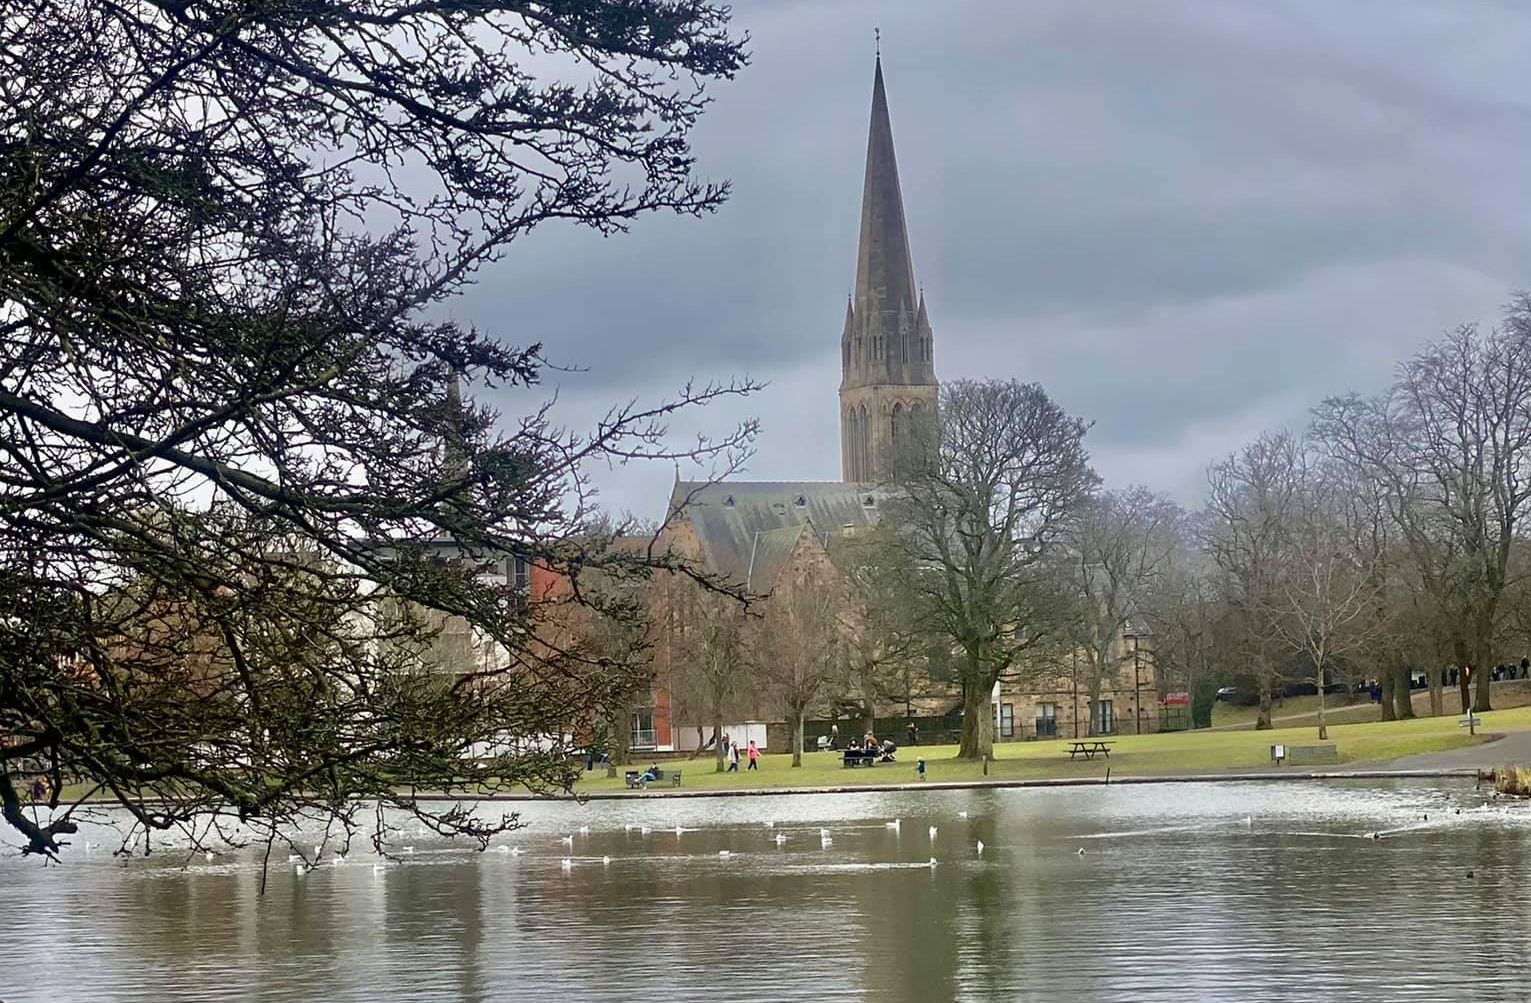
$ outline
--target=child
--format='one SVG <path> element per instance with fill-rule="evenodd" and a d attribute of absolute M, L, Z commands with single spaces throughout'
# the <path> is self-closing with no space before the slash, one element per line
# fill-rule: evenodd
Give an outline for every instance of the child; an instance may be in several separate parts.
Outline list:
<path fill-rule="evenodd" d="M 759 751 L 754 740 L 749 740 L 747 751 L 748 763 L 747 770 L 753 771 L 758 769 Z"/>

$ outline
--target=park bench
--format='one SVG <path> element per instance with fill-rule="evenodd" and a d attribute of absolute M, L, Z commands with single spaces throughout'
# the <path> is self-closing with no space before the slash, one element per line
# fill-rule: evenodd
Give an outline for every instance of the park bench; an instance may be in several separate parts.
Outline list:
<path fill-rule="evenodd" d="M 1088 760 L 1092 760 L 1097 753 L 1109 758 L 1109 748 L 1111 743 L 1099 740 L 1078 740 L 1070 742 L 1069 757 L 1071 761 L 1082 755 Z"/>
<path fill-rule="evenodd" d="M 1279 765 L 1284 763 L 1292 765 L 1331 764 L 1339 762 L 1336 745 L 1331 743 L 1316 745 L 1296 745 L 1272 746 L 1272 761 Z"/>
<path fill-rule="evenodd" d="M 656 770 L 655 782 L 668 778 L 672 787 L 679 787 L 682 783 L 682 770 L 676 770 L 672 771 Z M 646 787 L 642 771 L 628 770 L 625 774 L 625 781 L 627 788 L 634 789 Z"/>
<path fill-rule="evenodd" d="M 842 768 L 854 768 L 860 766 L 872 766 L 876 764 L 880 755 L 880 751 L 875 749 L 865 750 L 848 749 L 843 752 Z"/>

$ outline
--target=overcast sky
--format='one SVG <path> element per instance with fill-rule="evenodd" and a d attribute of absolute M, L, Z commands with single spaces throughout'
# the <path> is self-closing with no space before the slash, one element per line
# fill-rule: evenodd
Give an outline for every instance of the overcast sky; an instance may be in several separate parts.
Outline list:
<path fill-rule="evenodd" d="M 1096 466 L 1111 486 L 1144 483 L 1192 505 L 1202 497 L 1206 465 L 1264 428 L 1302 424 L 1308 407 L 1334 392 L 1378 390 L 1397 361 L 1461 321 L 1493 322 L 1510 291 L 1531 285 L 1531 77 L 1525 62 L 1531 3 L 1454 0 L 1101 0 L 735 1 L 737 26 L 751 33 L 752 66 L 723 86 L 693 139 L 702 175 L 734 180 L 731 203 L 704 220 L 647 217 L 628 235 L 605 240 L 573 229 L 541 229 L 494 267 L 453 312 L 512 342 L 543 341 L 552 360 L 588 371 L 549 375 L 561 418 L 578 427 L 611 402 L 670 394 L 685 380 L 751 375 L 771 385 L 737 409 L 705 415 L 715 429 L 753 413 L 763 424 L 749 479 L 839 479 L 838 345 L 854 264 L 873 69 L 872 26 L 881 26 L 885 73 L 917 277 L 928 298 L 938 376 L 1039 380 L 1064 407 L 1095 422 L 1087 440 Z M 659 517 L 675 470 L 656 465 L 600 472 L 605 506 Z"/>

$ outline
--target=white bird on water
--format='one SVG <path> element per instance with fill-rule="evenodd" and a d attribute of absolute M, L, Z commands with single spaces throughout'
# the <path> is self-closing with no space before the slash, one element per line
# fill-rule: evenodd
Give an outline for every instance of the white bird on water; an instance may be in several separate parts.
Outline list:
<path fill-rule="evenodd" d="M 936 826 L 930 826 L 928 830 L 929 838 L 933 840 L 937 837 L 938 830 Z"/>
<path fill-rule="evenodd" d="M 603 866 L 607 866 L 610 864 L 611 858 L 608 856 L 603 856 L 602 859 Z"/>
<path fill-rule="evenodd" d="M 289 854 L 287 857 L 287 863 L 297 863 L 303 859 L 301 854 Z"/>
<path fill-rule="evenodd" d="M 590 831 L 589 825 L 584 825 L 579 828 L 579 834 L 584 835 L 588 835 Z"/>
<path fill-rule="evenodd" d="M 786 841 L 786 836 L 782 834 L 777 834 L 774 838 L 777 845 L 784 845 Z"/>
<path fill-rule="evenodd" d="M 626 823 L 624 826 L 624 832 L 630 832 L 634 827 L 634 823 Z"/>
<path fill-rule="evenodd" d="M 821 835 L 821 847 L 827 848 L 833 844 L 833 838 L 827 835 Z"/>
<path fill-rule="evenodd" d="M 720 858 L 727 858 L 731 856 L 731 852 L 725 849 L 717 851 Z"/>
<path fill-rule="evenodd" d="M 885 827 L 899 832 L 901 828 L 901 819 L 896 818 L 890 822 L 885 823 Z"/>
<path fill-rule="evenodd" d="M 561 837 L 561 842 L 569 845 L 573 845 L 574 838 L 572 834 Z"/>
<path fill-rule="evenodd" d="M 300 863 L 294 866 L 294 872 L 296 876 L 300 877 L 304 876 L 309 869 L 305 864 Z"/>
<path fill-rule="evenodd" d="M 767 828 L 774 828 L 774 820 L 769 820 L 765 823 Z"/>
<path fill-rule="evenodd" d="M 1077 854 L 1082 857 L 1082 856 L 1086 855 L 1086 848 L 1081 847 L 1077 850 Z"/>
<path fill-rule="evenodd" d="M 641 827 L 641 834 L 646 835 L 651 833 L 651 828 L 645 825 Z"/>
<path fill-rule="evenodd" d="M 937 865 L 937 858 L 931 857 L 928 862 L 928 866 L 931 868 L 935 868 Z"/>
<path fill-rule="evenodd" d="M 964 819 L 969 817 L 969 812 L 964 810 L 958 813 L 959 817 Z"/>
<path fill-rule="evenodd" d="M 210 862 L 215 859 L 215 854 L 212 850 L 207 850 L 204 855 L 206 860 Z"/>
<path fill-rule="evenodd" d="M 819 831 L 821 837 L 826 837 L 826 838 L 830 836 L 830 830 L 827 828 L 821 827 Z"/>
<path fill-rule="evenodd" d="M 684 830 L 682 826 L 677 825 L 674 830 L 675 835 L 679 838 L 682 834 Z"/>
<path fill-rule="evenodd" d="M 976 844 L 976 852 L 980 857 L 983 853 L 985 846 L 982 840 L 978 840 Z"/>
<path fill-rule="evenodd" d="M 561 860 L 561 868 L 566 871 L 572 869 L 572 863 L 571 859 L 566 857 Z"/>

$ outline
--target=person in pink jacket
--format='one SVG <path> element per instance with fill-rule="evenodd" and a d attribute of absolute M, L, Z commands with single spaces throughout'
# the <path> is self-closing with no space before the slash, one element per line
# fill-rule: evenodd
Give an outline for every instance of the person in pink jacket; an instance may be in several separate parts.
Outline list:
<path fill-rule="evenodd" d="M 748 763 L 747 770 L 757 770 L 760 753 L 754 740 L 750 740 L 748 744 L 747 751 Z"/>

